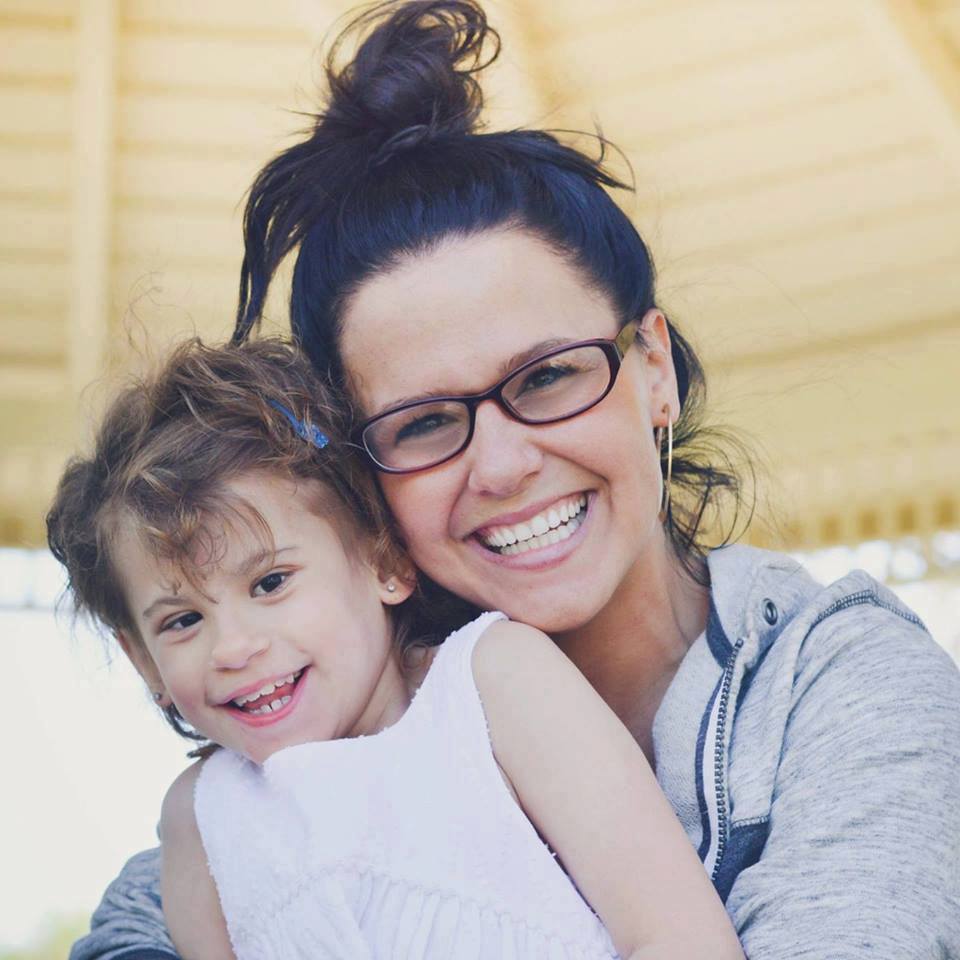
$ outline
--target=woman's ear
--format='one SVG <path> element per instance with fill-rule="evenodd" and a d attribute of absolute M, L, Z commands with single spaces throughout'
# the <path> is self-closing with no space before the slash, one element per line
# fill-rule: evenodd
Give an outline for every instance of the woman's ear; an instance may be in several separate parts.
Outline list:
<path fill-rule="evenodd" d="M 115 636 L 120 646 L 150 690 L 155 702 L 162 706 L 168 705 L 171 701 L 159 672 L 152 657 L 139 640 L 122 630 L 117 630 Z"/>
<path fill-rule="evenodd" d="M 676 375 L 673 363 L 670 333 L 668 324 L 663 312 L 656 308 L 652 308 L 641 318 L 640 327 L 644 348 L 647 373 L 647 385 L 649 392 L 649 404 L 654 420 L 653 426 L 666 426 L 667 420 L 663 408 L 668 408 L 671 421 L 676 421 L 680 407 Z"/>

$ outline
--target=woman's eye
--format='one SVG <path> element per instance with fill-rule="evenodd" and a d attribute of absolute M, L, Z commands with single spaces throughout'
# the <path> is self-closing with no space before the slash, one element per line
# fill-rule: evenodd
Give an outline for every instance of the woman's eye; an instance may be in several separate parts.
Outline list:
<path fill-rule="evenodd" d="M 433 413 L 413 419 L 397 430 L 394 439 L 394 443 L 399 444 L 406 440 L 414 440 L 426 437 L 440 430 L 454 422 L 450 416 L 440 413 Z"/>
<path fill-rule="evenodd" d="M 256 582 L 252 591 L 254 596 L 263 596 L 271 594 L 279 590 L 290 576 L 290 572 L 272 572 L 267 575 Z"/>
<path fill-rule="evenodd" d="M 181 632 L 186 630 L 198 623 L 202 618 L 200 614 L 195 612 L 188 612 L 176 616 L 165 621 L 160 628 L 160 632 Z"/>
<path fill-rule="evenodd" d="M 518 395 L 527 392 L 545 389 L 551 387 L 560 381 L 575 375 L 581 371 L 577 368 L 566 364 L 555 364 L 537 367 L 525 375 Z"/>

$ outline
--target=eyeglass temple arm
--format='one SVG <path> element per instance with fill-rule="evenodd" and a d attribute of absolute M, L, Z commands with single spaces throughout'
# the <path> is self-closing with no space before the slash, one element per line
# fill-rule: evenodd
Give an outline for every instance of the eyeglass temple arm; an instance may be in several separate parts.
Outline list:
<path fill-rule="evenodd" d="M 622 359 L 625 354 L 637 336 L 637 328 L 638 320 L 635 318 L 627 322 L 614 339 L 614 342 L 619 352 Z"/>

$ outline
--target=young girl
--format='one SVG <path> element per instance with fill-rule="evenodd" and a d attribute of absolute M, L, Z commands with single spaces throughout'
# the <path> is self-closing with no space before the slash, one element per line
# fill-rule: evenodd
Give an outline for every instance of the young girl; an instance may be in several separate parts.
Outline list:
<path fill-rule="evenodd" d="M 375 488 L 351 448 L 343 407 L 311 375 L 309 365 L 279 341 L 262 340 L 234 348 L 208 348 L 195 341 L 182 345 L 158 374 L 119 396 L 100 427 L 94 455 L 69 464 L 48 520 L 51 549 L 67 569 L 76 605 L 111 629 L 177 730 L 202 741 L 202 758 L 171 785 L 161 816 L 163 910 L 175 944 L 184 958 L 483 958 L 720 957 L 741 955 L 705 873 L 632 737 L 553 643 L 538 631 L 486 612 L 431 649 L 429 632 L 463 614 L 463 608 L 427 609 L 408 564 L 390 536 Z M 686 910 L 706 910 L 711 922 L 689 925 Z M 560 505 L 568 524 L 583 503 Z"/>

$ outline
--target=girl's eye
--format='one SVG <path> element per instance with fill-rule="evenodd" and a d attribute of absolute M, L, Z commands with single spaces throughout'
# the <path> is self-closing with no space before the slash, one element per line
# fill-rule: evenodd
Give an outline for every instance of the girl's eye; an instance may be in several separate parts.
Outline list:
<path fill-rule="evenodd" d="M 271 572 L 255 583 L 252 591 L 254 596 L 264 596 L 275 592 L 282 587 L 291 574 L 288 572 Z"/>
<path fill-rule="evenodd" d="M 195 612 L 188 612 L 176 616 L 163 622 L 160 628 L 160 632 L 178 632 L 185 631 L 199 622 L 202 618 L 200 614 Z"/>

